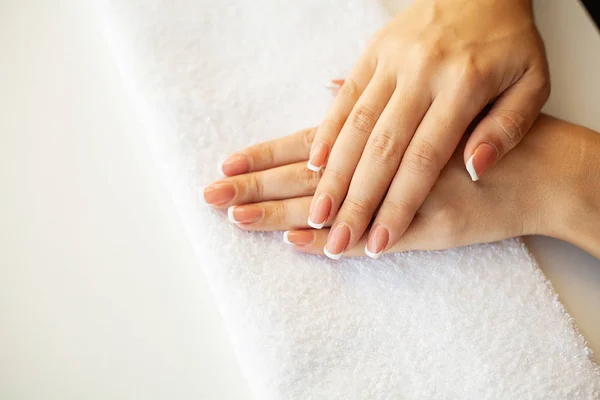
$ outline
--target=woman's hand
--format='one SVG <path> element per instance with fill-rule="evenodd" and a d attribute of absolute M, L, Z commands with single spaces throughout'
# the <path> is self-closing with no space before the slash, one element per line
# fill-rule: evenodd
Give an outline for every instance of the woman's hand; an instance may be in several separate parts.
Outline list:
<path fill-rule="evenodd" d="M 538 119 L 530 134 L 517 149 L 511 152 L 509 161 L 490 171 L 490 179 L 474 185 L 464 173 L 460 149 L 453 156 L 402 238 L 385 252 L 443 249 L 531 234 L 542 234 L 570 241 L 600 257 L 600 179 L 597 167 L 600 163 L 600 136 L 585 129 L 543 115 Z M 308 207 L 319 181 L 320 173 L 314 173 L 304 168 L 315 130 L 309 129 L 283 138 L 257 145 L 241 151 L 229 158 L 234 161 L 227 165 L 229 175 L 240 174 L 218 181 L 204 190 L 204 199 L 217 208 L 228 208 L 229 220 L 244 230 L 292 230 L 283 237 L 301 251 L 324 255 L 324 248 L 341 253 L 344 239 L 337 235 L 328 235 L 329 230 L 307 230 Z M 353 246 L 346 249 L 345 255 L 365 255 L 366 234 Z M 348 237 L 349 232 L 343 229 L 337 231 Z M 366 253 L 376 258 L 380 253 Z"/>
<path fill-rule="evenodd" d="M 318 229 L 335 219 L 334 229 L 345 229 L 341 250 L 354 247 L 375 215 L 370 252 L 377 253 L 390 248 L 401 238 L 451 156 L 468 126 L 488 103 L 494 102 L 491 111 L 476 127 L 464 150 L 464 161 L 474 181 L 516 145 L 529 130 L 549 94 L 549 79 L 543 44 L 534 24 L 530 0 L 416 0 L 413 5 L 377 33 L 345 82 L 317 132 L 310 153 L 308 168 L 315 170 L 326 169 L 310 207 L 309 224 Z"/>

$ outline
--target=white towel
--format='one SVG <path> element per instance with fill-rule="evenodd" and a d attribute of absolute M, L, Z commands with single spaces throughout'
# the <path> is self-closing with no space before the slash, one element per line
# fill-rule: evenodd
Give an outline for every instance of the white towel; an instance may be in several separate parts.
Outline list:
<path fill-rule="evenodd" d="M 330 94 L 321 87 L 329 78 L 345 76 L 371 34 L 389 19 L 379 4 L 371 0 L 304 0 L 300 1 L 256 0 L 221 1 L 217 0 L 99 0 L 98 10 L 124 82 L 147 129 L 148 139 L 198 256 L 198 263 L 206 273 L 241 366 L 256 399 L 596 399 L 600 398 L 600 376 L 586 346 L 550 286 L 519 239 L 443 252 L 417 252 L 385 256 L 376 261 L 366 258 L 334 262 L 325 258 L 294 253 L 281 239 L 281 233 L 246 233 L 229 224 L 225 215 L 198 203 L 198 191 L 218 177 L 216 165 L 225 155 L 242 147 L 318 124 L 330 101 Z"/>

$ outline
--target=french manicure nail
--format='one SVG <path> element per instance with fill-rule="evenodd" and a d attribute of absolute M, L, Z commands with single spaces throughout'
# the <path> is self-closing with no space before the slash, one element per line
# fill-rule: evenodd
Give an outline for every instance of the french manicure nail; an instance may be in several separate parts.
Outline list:
<path fill-rule="evenodd" d="M 226 177 L 226 176 L 222 168 L 222 166 L 223 162 L 219 162 L 217 166 L 217 170 L 220 177 Z"/>
<path fill-rule="evenodd" d="M 329 195 L 322 193 L 316 200 L 313 206 L 311 206 L 309 217 L 307 222 L 309 226 L 315 229 L 321 229 L 325 224 L 331 210 L 332 205 L 332 201 Z"/>
<path fill-rule="evenodd" d="M 326 81 L 325 87 L 328 89 L 336 90 L 341 88 L 345 81 L 344 79 L 333 79 L 327 82 Z"/>
<path fill-rule="evenodd" d="M 472 180 L 473 181 L 477 181 L 494 163 L 498 155 L 497 149 L 492 145 L 488 143 L 481 143 L 476 149 L 466 163 L 466 168 Z"/>
<path fill-rule="evenodd" d="M 283 235 L 283 241 L 288 244 L 293 245 L 302 246 L 310 244 L 314 241 L 314 233 L 310 231 L 285 231 Z"/>
<path fill-rule="evenodd" d="M 242 174 L 249 172 L 250 168 L 250 163 L 248 157 L 245 155 L 240 154 L 236 154 L 230 156 L 226 159 L 220 164 L 220 171 L 223 176 L 232 176 Z"/>
<path fill-rule="evenodd" d="M 236 189 L 234 185 L 227 183 L 220 183 L 211 185 L 205 188 L 203 195 L 205 202 L 211 205 L 218 205 L 225 204 L 231 201 L 234 197 L 236 193 Z"/>
<path fill-rule="evenodd" d="M 322 167 L 326 160 L 328 151 L 328 146 L 323 143 L 318 143 L 311 152 L 308 163 L 307 164 L 307 168 L 312 171 L 316 172 L 320 171 Z"/>
<path fill-rule="evenodd" d="M 236 221 L 233 215 L 233 213 L 235 206 L 230 206 L 227 210 L 227 214 L 229 222 L 235 224 L 239 222 L 237 221 Z"/>
<path fill-rule="evenodd" d="M 340 259 L 343 253 L 346 249 L 350 240 L 350 230 L 348 226 L 344 224 L 336 224 L 332 229 L 329 234 L 326 246 L 324 248 L 324 252 L 326 256 L 332 259 L 336 260 Z"/>
<path fill-rule="evenodd" d="M 365 254 L 371 258 L 375 259 L 379 258 L 389 241 L 389 233 L 388 229 L 384 227 L 377 223 L 371 230 L 365 250 Z"/>
<path fill-rule="evenodd" d="M 336 91 L 337 90 L 339 90 L 344 83 L 344 80 L 342 79 L 332 79 L 325 84 L 325 88 Z"/>
<path fill-rule="evenodd" d="M 258 206 L 251 206 L 232 206 L 228 208 L 228 219 L 231 223 L 238 224 L 245 224 L 257 222 L 262 218 L 263 214 L 263 209 Z"/>

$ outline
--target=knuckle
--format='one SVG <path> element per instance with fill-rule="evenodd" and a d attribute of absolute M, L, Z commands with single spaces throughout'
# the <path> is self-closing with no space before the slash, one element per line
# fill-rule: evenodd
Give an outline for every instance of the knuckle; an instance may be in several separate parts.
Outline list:
<path fill-rule="evenodd" d="M 444 228 L 450 227 L 454 222 L 455 218 L 457 214 L 452 206 L 450 206 L 446 203 L 440 205 L 434 209 L 433 214 L 430 219 L 431 223 L 441 230 L 447 231 L 449 230 Z"/>
<path fill-rule="evenodd" d="M 321 123 L 315 130 L 315 136 L 317 132 L 324 132 L 328 134 L 328 135 L 332 132 L 338 133 L 341 128 L 343 124 L 339 122 L 334 119 L 329 118 L 325 118 Z"/>
<path fill-rule="evenodd" d="M 309 189 L 314 191 L 317 187 L 322 175 L 322 171 L 316 172 L 312 171 L 301 165 L 293 178 L 294 179 L 303 183 L 305 187 Z"/>
<path fill-rule="evenodd" d="M 414 65 L 417 70 L 424 70 L 440 63 L 444 56 L 443 48 L 439 39 L 430 39 L 428 40 L 420 40 L 413 44 L 410 52 Z"/>
<path fill-rule="evenodd" d="M 396 135 L 387 129 L 384 129 L 371 136 L 371 147 L 372 161 L 376 163 L 385 164 L 394 163 L 400 160 L 400 143 Z"/>
<path fill-rule="evenodd" d="M 351 118 L 350 123 L 353 130 L 359 134 L 367 135 L 370 134 L 377 121 L 377 114 L 367 107 L 359 105 L 357 105 L 350 118 Z"/>
<path fill-rule="evenodd" d="M 263 164 L 268 165 L 273 165 L 275 162 L 275 157 L 273 148 L 271 144 L 269 143 L 268 143 L 260 149 L 259 156 Z"/>
<path fill-rule="evenodd" d="M 381 43 L 386 41 L 388 37 L 388 33 L 386 29 L 382 28 L 376 32 L 372 36 L 367 43 L 367 44 L 366 48 L 369 49 L 374 47 L 377 48 L 380 44 Z"/>
<path fill-rule="evenodd" d="M 351 217 L 358 219 L 370 218 L 372 213 L 371 202 L 364 198 L 359 198 L 354 196 L 352 197 L 347 197 L 344 201 L 344 207 Z"/>
<path fill-rule="evenodd" d="M 324 173 L 334 180 L 337 184 L 348 185 L 351 179 L 351 176 L 350 176 L 336 167 L 327 164 Z"/>
<path fill-rule="evenodd" d="M 356 81 L 352 79 L 346 79 L 343 84 L 339 91 L 337 96 L 347 98 L 353 100 L 357 100 L 360 94 L 358 85 Z"/>
<path fill-rule="evenodd" d="M 544 103 L 548 100 L 550 96 L 552 91 L 552 87 L 550 79 L 546 79 L 546 80 L 541 90 L 542 94 L 542 98 Z"/>
<path fill-rule="evenodd" d="M 543 101 L 545 102 L 549 97 L 551 93 L 551 81 L 548 75 L 549 74 L 542 74 L 539 78 L 536 87 L 541 96 Z"/>
<path fill-rule="evenodd" d="M 303 144 L 305 148 L 310 149 L 314 140 L 317 131 L 317 127 L 312 127 L 314 128 L 310 128 L 303 131 Z"/>
<path fill-rule="evenodd" d="M 263 186 L 261 181 L 259 178 L 257 173 L 249 174 L 247 178 L 246 192 L 246 196 L 250 199 L 261 199 L 263 196 Z"/>
<path fill-rule="evenodd" d="M 491 120 L 496 124 L 502 142 L 506 147 L 511 148 L 521 141 L 525 134 L 524 127 L 526 118 L 522 114 L 516 111 L 500 110 L 490 115 Z"/>
<path fill-rule="evenodd" d="M 416 208 L 414 206 L 405 200 L 397 199 L 391 200 L 384 200 L 380 209 L 384 210 L 391 221 L 400 221 L 405 220 L 407 216 L 415 214 Z"/>
<path fill-rule="evenodd" d="M 364 56 L 368 56 L 370 55 L 376 57 L 381 54 L 384 47 L 386 41 L 385 34 L 381 32 L 378 32 L 368 40 L 366 44 L 365 49 L 363 53 Z"/>
<path fill-rule="evenodd" d="M 481 86 L 486 82 L 486 73 L 478 66 L 474 56 L 469 54 L 470 55 L 465 56 L 463 60 L 457 63 L 454 72 L 454 76 L 457 82 L 468 90 L 480 90 Z"/>
<path fill-rule="evenodd" d="M 436 174 L 441 170 L 438 156 L 436 150 L 432 144 L 424 140 L 420 140 L 419 142 L 409 147 L 403 161 L 408 171 L 418 176 L 428 176 Z"/>
<path fill-rule="evenodd" d="M 453 205 L 445 203 L 434 209 L 428 219 L 428 223 L 434 228 L 438 234 L 438 240 L 447 241 L 441 245 L 448 246 L 452 246 L 456 239 L 456 235 L 463 231 L 466 227 L 466 223 L 464 215 L 466 213 L 460 211 Z"/>
<path fill-rule="evenodd" d="M 272 224 L 273 223 L 281 223 L 287 221 L 288 211 L 288 207 L 285 201 L 279 201 L 275 202 L 272 202 L 269 208 L 268 217 L 268 222 Z"/>

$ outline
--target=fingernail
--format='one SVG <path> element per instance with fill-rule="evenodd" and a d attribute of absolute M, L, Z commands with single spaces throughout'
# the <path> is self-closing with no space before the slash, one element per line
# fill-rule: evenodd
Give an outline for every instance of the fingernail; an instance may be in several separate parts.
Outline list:
<path fill-rule="evenodd" d="M 248 157 L 244 155 L 236 154 L 238 155 L 231 155 L 220 164 L 220 171 L 223 176 L 232 176 L 241 174 L 249 172 L 250 168 L 250 163 Z"/>
<path fill-rule="evenodd" d="M 365 251 L 366 255 L 371 258 L 375 259 L 379 258 L 389 241 L 389 233 L 388 229 L 378 224 L 371 229 Z"/>
<path fill-rule="evenodd" d="M 316 172 L 320 171 L 327 158 L 328 149 L 327 145 L 323 143 L 318 143 L 311 152 L 311 154 L 307 166 L 309 170 Z"/>
<path fill-rule="evenodd" d="M 329 81 L 325 84 L 325 88 L 336 91 L 339 90 L 344 83 L 345 80 L 343 79 L 333 79 Z"/>
<path fill-rule="evenodd" d="M 214 184 L 209 186 L 204 189 L 203 195 L 205 202 L 211 205 L 219 205 L 227 203 L 233 199 L 236 193 L 236 190 L 234 185 L 226 183 L 220 184 Z"/>
<path fill-rule="evenodd" d="M 476 149 L 467 162 L 466 168 L 473 181 L 477 181 L 494 163 L 498 155 L 498 151 L 494 146 L 488 143 L 481 143 Z"/>
<path fill-rule="evenodd" d="M 311 206 L 309 217 L 307 222 L 309 226 L 315 229 L 321 229 L 325 224 L 329 215 L 332 206 L 332 202 L 330 197 L 326 194 L 320 194 L 313 206 Z"/>
<path fill-rule="evenodd" d="M 314 233 L 309 231 L 285 231 L 283 235 L 283 241 L 288 244 L 293 245 L 302 246 L 307 245 L 313 242 L 314 238 Z"/>
<path fill-rule="evenodd" d="M 344 224 L 336 224 L 329 234 L 326 246 L 324 248 L 324 252 L 326 256 L 332 259 L 336 260 L 340 259 L 343 253 L 348 245 L 350 238 L 350 230 L 348 226 Z"/>
<path fill-rule="evenodd" d="M 262 218 L 263 214 L 263 208 L 256 206 L 249 205 L 251 206 L 232 206 L 228 208 L 228 220 L 232 223 L 236 224 L 245 223 L 253 223 L 258 221 Z"/>

